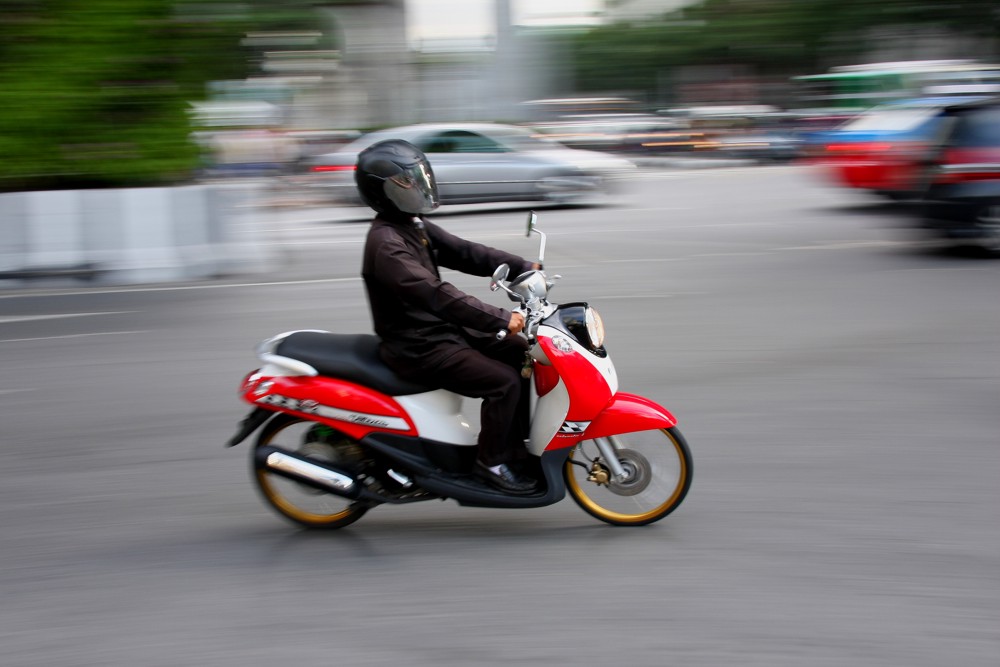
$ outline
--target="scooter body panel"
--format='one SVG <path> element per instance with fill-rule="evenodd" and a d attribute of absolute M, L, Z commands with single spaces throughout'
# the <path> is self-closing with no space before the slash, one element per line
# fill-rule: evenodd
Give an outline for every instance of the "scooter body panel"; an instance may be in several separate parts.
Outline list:
<path fill-rule="evenodd" d="M 523 496 L 512 495 L 494 489 L 472 474 L 472 462 L 475 450 L 469 448 L 388 433 L 372 433 L 361 443 L 392 461 L 421 488 L 439 497 L 452 499 L 462 505 L 479 507 L 516 508 L 542 507 L 559 501 L 566 496 L 566 488 L 562 472 L 569 450 L 544 452 L 538 463 L 545 482 L 538 492 Z M 473 457 L 462 463 L 455 460 L 456 453 L 460 458 L 465 451 L 472 451 Z"/>
<path fill-rule="evenodd" d="M 618 389 L 618 381 L 616 372 L 609 354 L 601 357 L 593 353 L 578 342 L 565 335 L 557 329 L 543 325 L 538 328 L 538 343 L 548 363 L 553 366 L 566 386 L 570 397 L 570 405 L 566 416 L 566 420 L 583 421 L 593 419 L 604 407 Z"/>
<path fill-rule="evenodd" d="M 478 434 L 478 419 L 472 419 L 462 411 L 464 399 L 461 395 L 442 389 L 426 393 L 395 397 L 395 401 L 403 408 L 410 417 L 421 437 L 449 444 L 468 446 L 476 446 Z"/>
<path fill-rule="evenodd" d="M 532 352 L 538 377 L 533 387 L 536 396 L 532 416 L 530 450 L 538 456 L 542 451 L 569 448 L 580 442 L 591 424 L 613 400 L 618 389 L 618 379 L 610 354 L 598 355 L 553 327 L 543 325 L 538 328 L 538 342 Z"/>
<path fill-rule="evenodd" d="M 249 376 L 244 382 L 242 393 L 244 400 L 259 407 L 302 417 L 326 424 L 355 439 L 360 439 L 374 431 L 384 431 L 417 436 L 417 429 L 409 415 L 393 398 L 357 384 L 324 376 L 265 376 L 258 373 Z"/>

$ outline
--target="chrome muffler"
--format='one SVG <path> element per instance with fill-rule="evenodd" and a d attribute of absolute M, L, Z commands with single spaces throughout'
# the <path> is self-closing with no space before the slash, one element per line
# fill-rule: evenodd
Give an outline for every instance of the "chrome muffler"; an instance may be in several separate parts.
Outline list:
<path fill-rule="evenodd" d="M 258 469 L 263 468 L 278 475 L 306 484 L 320 490 L 351 499 L 358 499 L 363 493 L 364 487 L 347 473 L 318 461 L 311 460 L 289 451 L 270 446 L 258 447 L 255 453 L 255 463 Z"/>

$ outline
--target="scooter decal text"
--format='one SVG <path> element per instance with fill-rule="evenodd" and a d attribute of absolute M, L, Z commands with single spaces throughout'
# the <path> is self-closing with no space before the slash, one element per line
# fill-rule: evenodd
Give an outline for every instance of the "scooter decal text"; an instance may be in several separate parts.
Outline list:
<path fill-rule="evenodd" d="M 389 423 L 381 419 L 371 417 L 371 416 L 359 414 L 355 414 L 351 416 L 350 422 L 380 427 L 385 428 L 389 428 Z"/>
<path fill-rule="evenodd" d="M 257 403 L 268 404 L 288 410 L 310 414 L 372 427 L 394 430 L 406 431 L 410 430 L 409 424 L 402 418 L 352 412 L 317 403 L 316 401 L 309 399 L 296 399 L 277 394 L 270 394 L 256 399 Z"/>

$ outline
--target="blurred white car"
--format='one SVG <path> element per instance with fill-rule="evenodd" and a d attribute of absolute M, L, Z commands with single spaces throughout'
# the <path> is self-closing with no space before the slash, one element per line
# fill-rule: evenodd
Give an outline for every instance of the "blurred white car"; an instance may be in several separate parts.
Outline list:
<path fill-rule="evenodd" d="M 415 145 L 427 155 L 436 178 L 442 204 L 458 204 L 523 201 L 571 202 L 614 191 L 623 177 L 635 170 L 635 165 L 627 160 L 597 152 L 569 148 L 522 127 L 487 123 L 421 124 L 376 131 L 365 135 L 334 152 L 313 157 L 306 163 L 314 185 L 329 189 L 330 195 L 340 202 L 360 204 L 354 184 L 354 172 L 357 156 L 364 148 L 384 139 L 403 139 Z"/>

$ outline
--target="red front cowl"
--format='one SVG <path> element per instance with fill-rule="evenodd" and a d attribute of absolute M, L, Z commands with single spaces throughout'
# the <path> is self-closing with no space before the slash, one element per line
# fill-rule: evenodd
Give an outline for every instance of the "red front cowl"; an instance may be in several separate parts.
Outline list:
<path fill-rule="evenodd" d="M 677 425 L 677 419 L 667 410 L 653 401 L 637 395 L 620 392 L 614 396 L 611 402 L 591 423 L 584 433 L 581 439 L 585 440 L 625 433 L 667 428 Z"/>
<path fill-rule="evenodd" d="M 586 421 L 591 419 L 605 407 L 612 396 L 611 389 L 603 375 L 584 355 L 589 353 L 575 351 L 561 352 L 549 338 L 539 338 L 540 342 L 546 355 L 566 385 L 570 398 L 570 405 L 566 419 L 572 421 Z"/>

